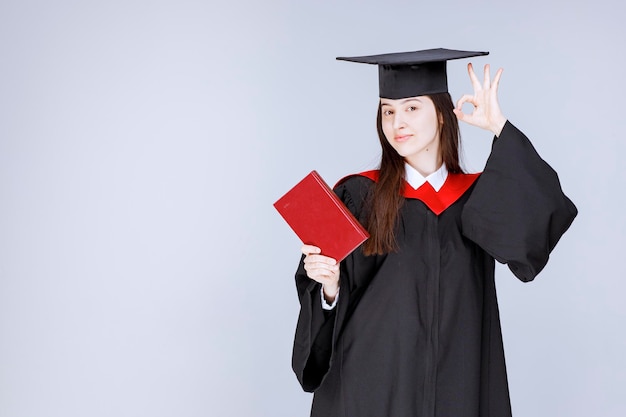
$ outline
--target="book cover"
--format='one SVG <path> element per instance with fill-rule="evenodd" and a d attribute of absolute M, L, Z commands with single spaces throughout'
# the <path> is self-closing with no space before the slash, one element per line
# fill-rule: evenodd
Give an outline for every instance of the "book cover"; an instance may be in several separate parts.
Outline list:
<path fill-rule="evenodd" d="M 324 255 L 335 259 L 340 262 L 369 237 L 368 233 L 338 197 L 319 175 L 316 171 L 312 171 L 273 205 L 304 244 L 309 244 L 319 247 Z"/>

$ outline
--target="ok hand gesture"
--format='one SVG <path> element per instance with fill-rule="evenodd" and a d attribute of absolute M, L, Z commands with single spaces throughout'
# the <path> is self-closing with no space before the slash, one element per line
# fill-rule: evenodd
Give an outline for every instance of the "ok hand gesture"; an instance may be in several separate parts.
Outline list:
<path fill-rule="evenodd" d="M 474 91 L 473 95 L 466 94 L 459 99 L 454 112 L 458 119 L 470 124 L 490 131 L 499 136 L 506 122 L 506 118 L 502 114 L 497 97 L 497 89 L 503 69 L 499 68 L 492 82 L 490 75 L 490 69 L 489 64 L 485 65 L 484 70 L 484 80 L 482 86 L 474 71 L 471 62 L 468 66 L 468 72 Z M 474 107 L 471 114 L 467 114 L 462 111 L 462 105 L 465 103 L 471 103 Z"/>

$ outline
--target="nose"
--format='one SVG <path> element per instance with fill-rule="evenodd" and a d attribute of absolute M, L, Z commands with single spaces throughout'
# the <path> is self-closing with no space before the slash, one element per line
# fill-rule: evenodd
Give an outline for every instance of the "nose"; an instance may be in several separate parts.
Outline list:
<path fill-rule="evenodd" d="M 394 113 L 393 126 L 394 129 L 399 129 L 404 127 L 405 126 L 405 122 L 402 113 L 398 111 Z"/>

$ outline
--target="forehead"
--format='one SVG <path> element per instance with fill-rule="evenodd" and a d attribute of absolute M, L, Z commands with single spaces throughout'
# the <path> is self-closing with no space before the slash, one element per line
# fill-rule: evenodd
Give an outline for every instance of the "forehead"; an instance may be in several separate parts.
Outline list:
<path fill-rule="evenodd" d="M 380 101 L 381 105 L 385 105 L 394 106 L 401 105 L 407 103 L 414 102 L 423 103 L 432 102 L 428 96 L 414 96 L 416 97 L 411 97 L 399 99 L 395 99 L 381 98 Z"/>

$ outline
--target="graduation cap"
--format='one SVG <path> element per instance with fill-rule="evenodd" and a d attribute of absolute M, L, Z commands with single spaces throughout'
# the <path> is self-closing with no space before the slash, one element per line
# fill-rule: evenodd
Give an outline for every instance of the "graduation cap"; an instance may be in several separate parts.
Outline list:
<path fill-rule="evenodd" d="M 337 60 L 379 65 L 379 93 L 381 98 L 396 99 L 447 92 L 446 61 L 451 60 L 486 55 L 488 52 L 454 50 L 439 48 L 418 51 L 354 57 L 336 57 Z"/>

